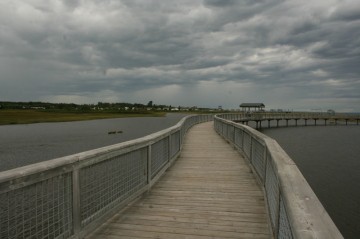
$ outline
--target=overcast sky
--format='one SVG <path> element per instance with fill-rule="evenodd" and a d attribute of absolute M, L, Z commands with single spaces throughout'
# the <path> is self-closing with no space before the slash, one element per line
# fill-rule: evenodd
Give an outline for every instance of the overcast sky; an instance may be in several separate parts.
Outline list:
<path fill-rule="evenodd" d="M 277 108 L 300 110 L 311 110 L 315 109 L 360 112 L 360 0 L 156 0 L 0 0 L 0 101 L 36 101 L 86 103 L 113 102 L 146 103 L 151 100 L 156 104 L 208 107 L 238 108 L 241 102 L 263 102 L 267 109 Z"/>

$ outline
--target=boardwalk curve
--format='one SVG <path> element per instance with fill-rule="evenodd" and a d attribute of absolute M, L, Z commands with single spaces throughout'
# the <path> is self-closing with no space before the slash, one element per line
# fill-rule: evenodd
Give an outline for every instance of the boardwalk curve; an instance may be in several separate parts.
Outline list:
<path fill-rule="evenodd" d="M 86 238 L 230 238 L 271 238 L 267 218 L 263 193 L 249 167 L 241 155 L 220 137 L 213 129 L 213 121 L 197 125 L 190 129 L 186 136 L 181 154 L 174 165 L 168 170 L 151 191 L 124 212 L 118 213 Z"/>

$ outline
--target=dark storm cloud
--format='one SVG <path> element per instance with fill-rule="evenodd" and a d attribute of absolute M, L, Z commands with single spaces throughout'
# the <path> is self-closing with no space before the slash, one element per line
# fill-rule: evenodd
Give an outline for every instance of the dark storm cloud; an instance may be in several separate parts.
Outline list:
<path fill-rule="evenodd" d="M 229 7 L 230 5 L 230 7 L 236 4 L 238 2 L 235 0 L 224 0 L 226 1 L 222 0 L 204 0 L 205 5 L 219 7 L 225 7 L 223 6 Z"/>
<path fill-rule="evenodd" d="M 279 0 L 199 0 L 167 1 L 119 0 L 84 1 L 50 0 L 46 1 L 10 1 L 0 3 L 0 67 L 1 75 L 0 100 L 28 100 L 73 101 L 80 103 L 103 101 L 129 101 L 136 102 L 153 100 L 171 104 L 235 107 L 243 101 L 264 101 L 269 107 L 305 109 L 312 99 L 318 107 L 341 109 L 343 104 L 348 110 L 359 111 L 360 73 L 360 7 L 356 0 L 291 1 Z"/>

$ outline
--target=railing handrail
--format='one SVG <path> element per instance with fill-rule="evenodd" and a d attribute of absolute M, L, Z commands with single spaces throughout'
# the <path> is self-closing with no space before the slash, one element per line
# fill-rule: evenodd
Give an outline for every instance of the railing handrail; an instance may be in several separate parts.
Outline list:
<path fill-rule="evenodd" d="M 160 137 L 165 137 L 177 130 L 178 130 L 189 117 L 193 117 L 190 115 L 184 117 L 175 125 L 148 135 L 135 139 L 115 144 L 94 149 L 66 156 L 53 159 L 16 168 L 0 172 L 0 184 L 7 181 L 14 180 L 21 177 L 25 177 L 34 174 L 45 171 L 60 167 L 64 167 L 70 164 L 78 163 L 101 154 L 111 153 L 113 151 L 118 150 L 122 150 L 131 147 L 135 147 L 140 148 L 146 146 L 151 143 L 151 141 L 155 140 Z"/>
<path fill-rule="evenodd" d="M 184 136 L 189 128 L 198 123 L 213 120 L 213 115 L 190 115 L 181 119 L 176 125 L 149 135 L 136 139 L 72 155 L 0 172 L 0 207 L 2 211 L 0 215 L 0 238 L 82 238 L 100 225 L 111 216 L 151 188 L 154 184 L 179 155 L 181 150 Z"/>
<path fill-rule="evenodd" d="M 307 182 L 293 161 L 275 140 L 248 126 L 232 122 L 229 115 L 216 115 L 214 118 L 215 129 L 221 135 L 243 154 L 251 166 L 263 188 L 266 199 L 270 223 L 275 238 L 343 238 L 340 232 Z"/>

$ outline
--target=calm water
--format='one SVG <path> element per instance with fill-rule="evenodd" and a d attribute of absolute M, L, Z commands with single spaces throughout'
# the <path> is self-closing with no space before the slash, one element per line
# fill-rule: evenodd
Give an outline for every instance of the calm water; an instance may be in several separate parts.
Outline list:
<path fill-rule="evenodd" d="M 45 123 L 21 125 L 12 125 L 0 126 L 0 171 L 8 170 L 14 168 L 81 152 L 126 141 L 144 136 L 175 125 L 185 114 L 169 114 L 165 117 L 126 118 L 118 119 L 111 119 L 71 122 L 57 123 Z M 108 134 L 109 131 L 124 131 L 120 134 Z"/>
<path fill-rule="evenodd" d="M 275 139 L 295 162 L 337 226 L 345 238 L 360 238 L 360 191 L 359 187 L 360 179 L 360 126 L 331 126 L 323 127 L 308 126 L 306 127 L 286 127 L 267 129 L 263 129 L 262 132 Z"/>

